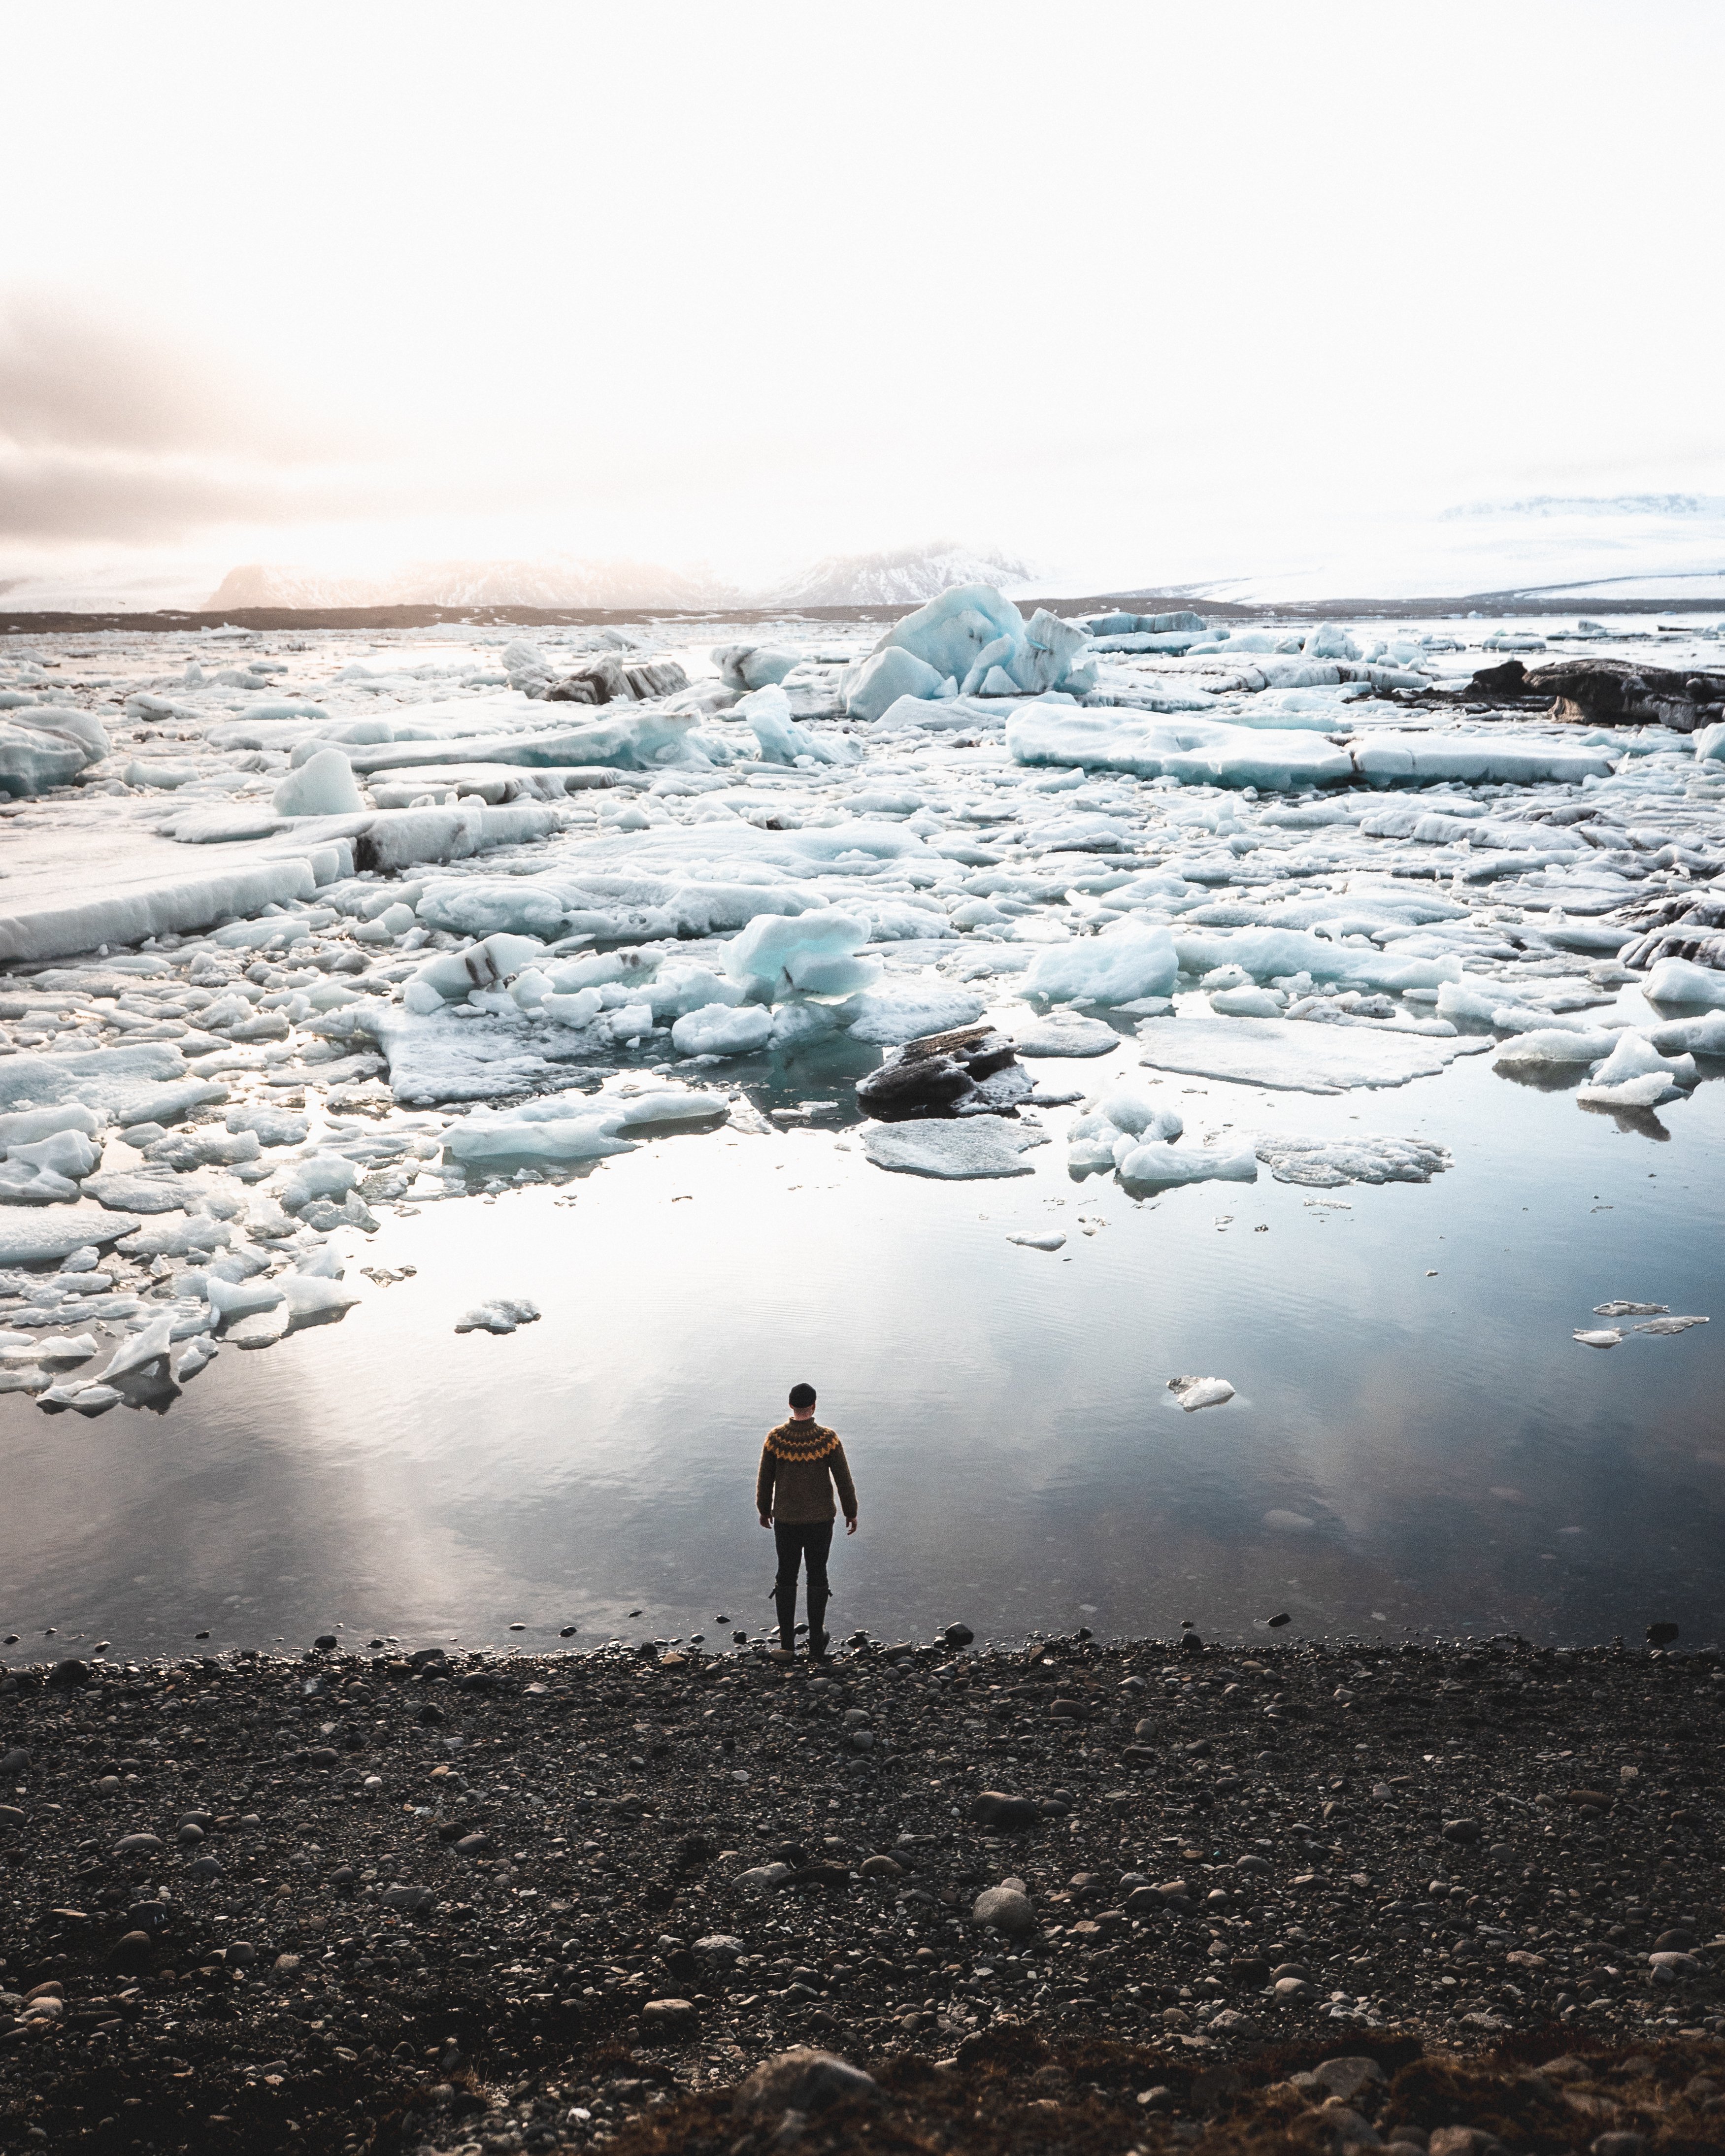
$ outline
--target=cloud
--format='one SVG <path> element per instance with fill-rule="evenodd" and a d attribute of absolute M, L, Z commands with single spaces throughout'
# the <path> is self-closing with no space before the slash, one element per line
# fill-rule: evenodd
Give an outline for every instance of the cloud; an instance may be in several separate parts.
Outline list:
<path fill-rule="evenodd" d="M 204 359 L 145 325 L 116 326 L 69 296 L 44 290 L 26 290 L 0 297 L 0 433 L 20 448 L 141 454 L 241 452 L 290 461 L 316 451 L 307 429 L 290 421 L 263 390 L 214 357 Z"/>

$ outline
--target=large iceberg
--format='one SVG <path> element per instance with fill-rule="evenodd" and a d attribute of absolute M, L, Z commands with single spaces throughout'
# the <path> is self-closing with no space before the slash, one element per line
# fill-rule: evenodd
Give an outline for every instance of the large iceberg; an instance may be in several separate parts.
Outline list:
<path fill-rule="evenodd" d="M 0 711 L 0 794 L 24 798 L 68 783 L 82 771 L 107 755 L 110 745 L 106 732 L 94 714 L 74 707 L 53 705 L 23 705 Z"/>
<path fill-rule="evenodd" d="M 1039 608 L 1027 625 L 1018 608 L 992 586 L 973 583 L 944 591 L 885 633 L 867 658 L 847 671 L 839 685 L 847 711 L 853 716 L 878 717 L 901 696 L 927 699 L 947 696 L 1019 696 L 1055 690 L 1081 695 L 1095 686 L 1095 669 L 1083 662 L 1091 640 L 1084 628 Z M 901 653 L 918 664 L 910 667 L 891 653 Z"/>

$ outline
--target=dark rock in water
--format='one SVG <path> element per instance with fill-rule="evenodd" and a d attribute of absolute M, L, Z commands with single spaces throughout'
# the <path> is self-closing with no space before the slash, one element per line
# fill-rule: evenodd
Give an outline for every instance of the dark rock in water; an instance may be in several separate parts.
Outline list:
<path fill-rule="evenodd" d="M 1471 692 L 1493 698 L 1518 696 L 1527 693 L 1525 687 L 1527 669 L 1520 660 L 1512 658 L 1497 665 L 1476 670 L 1471 683 Z"/>
<path fill-rule="evenodd" d="M 1270 1629 L 1279 1629 L 1286 1626 L 1292 1621 L 1290 1613 L 1281 1612 L 1270 1617 L 1266 1621 Z"/>
<path fill-rule="evenodd" d="M 975 1636 L 973 1629 L 960 1622 L 949 1625 L 943 1630 L 942 1636 L 947 1647 L 957 1648 L 971 1645 Z"/>
<path fill-rule="evenodd" d="M 91 1674 L 90 1666 L 79 1658 L 66 1658 L 55 1664 L 49 1673 L 46 1681 L 51 1686 L 67 1689 L 80 1687 L 90 1683 Z"/>
<path fill-rule="evenodd" d="M 967 1069 L 953 1057 L 940 1055 L 907 1060 L 902 1052 L 855 1086 L 859 1104 L 884 1121 L 947 1111 L 975 1089 Z"/>
<path fill-rule="evenodd" d="M 920 1038 L 905 1044 L 875 1071 L 855 1085 L 857 1100 L 870 1113 L 884 1121 L 965 1112 L 999 1112 L 1029 1098 L 1034 1082 L 1017 1063 L 1013 1043 L 990 1025 L 984 1023 Z"/>
<path fill-rule="evenodd" d="M 327 1634 L 316 1636 L 313 1643 L 316 1649 L 324 1651 L 333 1651 L 338 1645 L 338 1640 L 335 1635 Z"/>
<path fill-rule="evenodd" d="M 1674 1643 L 1680 1635 L 1680 1628 L 1674 1622 L 1661 1621 L 1651 1625 L 1646 1628 L 1645 1637 L 1650 1645 L 1662 1648 Z"/>
<path fill-rule="evenodd" d="M 1725 702 L 1725 675 L 1690 673 L 1606 658 L 1575 658 L 1527 670 L 1521 693 L 1553 698 L 1552 716 L 1561 721 L 1608 726 L 1656 722 L 1684 734 L 1718 719 Z"/>
<path fill-rule="evenodd" d="M 818 2112 L 846 2098 L 875 2099 L 880 2093 L 872 2076 L 835 2055 L 803 2046 L 765 2061 L 752 2072 L 739 2088 L 735 2103 L 738 2111 L 776 2113 L 788 2110 L 804 2113 Z"/>

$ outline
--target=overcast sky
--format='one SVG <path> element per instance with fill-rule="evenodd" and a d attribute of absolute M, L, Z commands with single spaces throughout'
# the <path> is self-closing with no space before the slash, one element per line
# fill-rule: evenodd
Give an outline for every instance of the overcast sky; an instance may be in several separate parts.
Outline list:
<path fill-rule="evenodd" d="M 1123 585 L 1255 564 L 1302 535 L 1488 496 L 1725 488 L 1718 87 L 1725 74 L 1725 7 L 1676 0 L 1303 4 L 1018 6 L 1010 0 L 465 3 L 88 5 L 59 0 L 8 16 L 7 213 L 0 234 L 0 569 L 274 560 L 349 568 L 415 557 L 572 552 L 712 564 L 738 576 L 819 554 L 952 535 Z"/>

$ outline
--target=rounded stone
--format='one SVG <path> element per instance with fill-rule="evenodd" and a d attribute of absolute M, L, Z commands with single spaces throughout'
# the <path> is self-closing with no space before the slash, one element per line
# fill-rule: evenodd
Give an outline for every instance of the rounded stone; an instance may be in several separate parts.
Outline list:
<path fill-rule="evenodd" d="M 737 2093 L 736 2106 L 739 2111 L 818 2112 L 845 2098 L 875 2099 L 879 2092 L 872 2076 L 838 2056 L 809 2047 L 799 2046 L 762 2062 L 746 2079 Z"/>
<path fill-rule="evenodd" d="M 973 1909 L 973 1922 L 979 1926 L 992 1927 L 1009 1935 L 1022 1935 L 1035 1929 L 1034 1910 L 1028 1895 L 1020 1889 L 1004 1885 L 984 1890 L 977 1898 Z"/>

